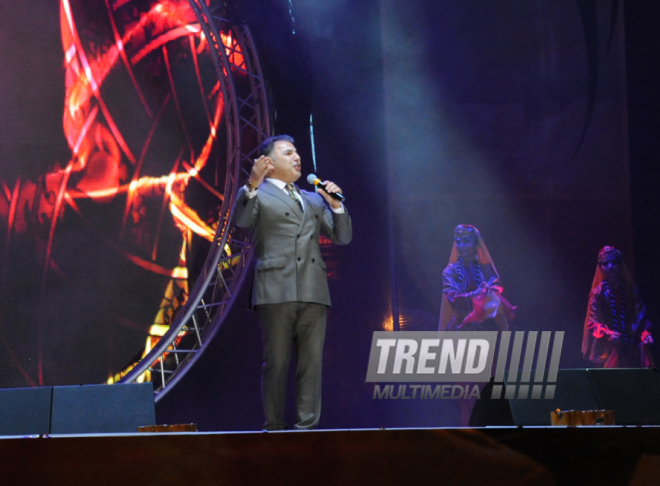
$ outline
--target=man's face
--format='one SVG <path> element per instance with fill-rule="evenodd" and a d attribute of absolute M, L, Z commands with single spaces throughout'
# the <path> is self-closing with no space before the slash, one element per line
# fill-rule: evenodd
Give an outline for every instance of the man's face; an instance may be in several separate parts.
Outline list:
<path fill-rule="evenodd" d="M 464 258 L 473 259 L 477 252 L 477 242 L 475 237 L 471 235 L 464 235 L 455 237 L 456 248 L 460 257 Z"/>
<path fill-rule="evenodd" d="M 599 263 L 600 267 L 604 274 L 606 279 L 609 280 L 619 279 L 621 275 L 621 259 L 613 257 Z"/>
<path fill-rule="evenodd" d="M 269 157 L 273 160 L 274 169 L 270 173 L 268 177 L 278 179 L 288 183 L 296 182 L 301 177 L 301 160 L 294 145 L 287 141 L 276 141 Z"/>

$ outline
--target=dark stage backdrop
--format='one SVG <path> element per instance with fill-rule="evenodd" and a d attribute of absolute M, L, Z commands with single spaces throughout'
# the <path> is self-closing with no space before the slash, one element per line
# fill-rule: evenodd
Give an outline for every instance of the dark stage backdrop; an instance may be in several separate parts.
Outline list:
<path fill-rule="evenodd" d="M 490 2 L 486 0 L 427 2 L 383 1 L 385 91 L 393 231 L 394 267 L 400 330 L 428 330 L 437 328 L 442 286 L 441 274 L 449 259 L 454 227 L 462 222 L 478 227 L 502 278 L 506 297 L 519 308 L 513 329 L 567 331 L 563 366 L 581 366 L 578 349 L 598 249 L 607 244 L 621 248 L 630 265 L 633 260 L 629 193 L 625 53 L 622 3 L 614 1 L 587 2 L 568 0 Z"/>
<path fill-rule="evenodd" d="M 428 2 L 387 0 L 382 1 L 385 97 L 392 233 L 394 330 L 437 330 L 442 292 L 442 271 L 448 263 L 455 225 L 464 223 L 478 227 L 500 275 L 506 297 L 519 308 L 511 330 L 566 330 L 561 367 L 580 367 L 589 365 L 579 354 L 583 323 L 598 250 L 605 245 L 620 247 L 630 265 L 633 261 L 629 185 L 623 5 L 616 1 L 590 2 L 563 0 L 493 2 L 486 0 Z"/>

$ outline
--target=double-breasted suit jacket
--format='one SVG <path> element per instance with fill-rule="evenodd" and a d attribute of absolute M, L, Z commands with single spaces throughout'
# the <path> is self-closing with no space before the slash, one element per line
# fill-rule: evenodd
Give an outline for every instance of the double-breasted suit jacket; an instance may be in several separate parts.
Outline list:
<path fill-rule="evenodd" d="M 340 214 L 333 212 L 320 195 L 301 190 L 300 193 L 304 201 L 304 212 L 287 193 L 266 179 L 261 185 L 255 197 L 249 198 L 245 190 L 241 189 L 234 207 L 232 217 L 235 224 L 240 227 L 249 227 L 256 258 L 255 274 L 251 300 L 251 306 L 289 302 L 310 302 L 328 306 L 331 304 L 327 281 L 326 266 L 322 258 L 319 245 L 319 235 L 323 234 L 338 244 L 348 244 L 352 238 L 351 220 L 347 212 Z"/>

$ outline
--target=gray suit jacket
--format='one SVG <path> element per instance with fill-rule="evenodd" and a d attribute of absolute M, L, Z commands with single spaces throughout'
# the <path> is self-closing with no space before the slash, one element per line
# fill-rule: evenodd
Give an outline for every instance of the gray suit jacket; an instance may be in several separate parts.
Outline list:
<path fill-rule="evenodd" d="M 260 186 L 256 197 L 250 199 L 242 187 L 232 212 L 232 220 L 238 227 L 249 227 L 256 257 L 256 263 L 251 302 L 252 306 L 290 302 L 310 302 L 330 306 L 330 301 L 325 264 L 321 256 L 319 245 L 319 235 L 323 234 L 338 244 L 348 244 L 352 238 L 351 220 L 347 212 L 341 214 L 333 213 L 321 196 L 315 193 L 300 191 L 304 201 L 304 213 L 299 207 L 285 192 L 267 180 Z"/>

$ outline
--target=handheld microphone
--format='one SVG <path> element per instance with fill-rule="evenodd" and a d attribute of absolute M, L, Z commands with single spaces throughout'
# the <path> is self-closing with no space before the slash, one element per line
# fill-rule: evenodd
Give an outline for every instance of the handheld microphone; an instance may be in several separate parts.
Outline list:
<path fill-rule="evenodd" d="M 307 182 L 320 188 L 325 191 L 326 187 L 322 182 L 316 175 L 312 173 L 307 176 Z M 345 200 L 345 196 L 340 193 L 331 193 L 326 191 L 333 198 L 343 202 Z"/>

